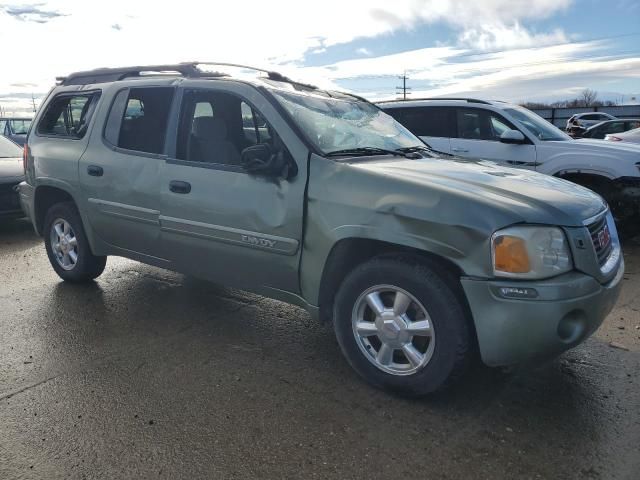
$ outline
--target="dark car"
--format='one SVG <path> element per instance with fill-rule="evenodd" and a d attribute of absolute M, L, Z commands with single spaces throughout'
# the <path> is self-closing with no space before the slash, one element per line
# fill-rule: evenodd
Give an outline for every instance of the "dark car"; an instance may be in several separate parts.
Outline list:
<path fill-rule="evenodd" d="M 590 127 L 582 134 L 582 138 L 604 139 L 606 135 L 624 132 L 633 129 L 640 127 L 640 119 L 616 119 L 602 122 Z"/>
<path fill-rule="evenodd" d="M 21 147 L 7 138 L 0 136 L 0 218 L 9 217 L 20 217 L 24 215 L 20 206 L 19 196 L 15 188 L 20 182 L 24 180 L 24 173 L 22 159 L 23 151 Z"/>
<path fill-rule="evenodd" d="M 26 141 L 26 137 L 32 121 L 30 118 L 6 118 L 0 118 L 0 135 L 5 136 L 22 147 Z"/>

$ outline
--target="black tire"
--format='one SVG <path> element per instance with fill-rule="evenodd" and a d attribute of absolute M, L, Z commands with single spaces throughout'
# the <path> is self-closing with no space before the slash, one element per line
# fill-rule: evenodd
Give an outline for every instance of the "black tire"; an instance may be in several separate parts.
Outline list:
<path fill-rule="evenodd" d="M 338 342 L 347 360 L 357 373 L 374 386 L 410 396 L 422 396 L 442 389 L 453 383 L 464 371 L 473 355 L 473 336 L 463 300 L 456 293 L 453 277 L 446 273 L 438 275 L 433 266 L 419 258 L 396 255 L 375 258 L 355 268 L 345 279 L 338 290 L 334 306 L 334 327 Z M 435 335 L 435 345 L 429 361 L 415 373 L 400 375 L 385 372 L 372 363 L 361 350 L 352 328 L 352 318 L 357 300 L 366 290 L 378 285 L 390 285 L 398 287 L 415 297 L 428 312 Z"/>
<path fill-rule="evenodd" d="M 72 202 L 61 202 L 50 207 L 45 217 L 43 233 L 46 251 L 50 262 L 53 268 L 60 277 L 65 281 L 76 283 L 91 281 L 97 277 L 105 270 L 107 256 L 95 256 L 92 252 L 84 230 L 80 215 L 74 203 Z M 77 260 L 74 266 L 70 269 L 65 269 L 60 265 L 54 252 L 51 237 L 51 232 L 55 222 L 61 219 L 65 221 L 71 226 L 77 241 Z"/>

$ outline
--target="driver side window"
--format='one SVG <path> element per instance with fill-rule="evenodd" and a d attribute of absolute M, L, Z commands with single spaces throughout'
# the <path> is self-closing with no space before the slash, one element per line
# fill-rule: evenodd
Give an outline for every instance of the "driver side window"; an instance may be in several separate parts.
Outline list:
<path fill-rule="evenodd" d="M 234 95 L 222 92 L 202 90 L 185 91 L 182 104 L 176 149 L 176 157 L 181 160 L 211 164 L 242 167 L 242 154 L 245 149 L 260 144 L 266 144 L 273 147 L 275 133 L 260 114 L 250 105 Z"/>
<path fill-rule="evenodd" d="M 458 138 L 473 140 L 478 140 L 499 141 L 502 134 L 506 131 L 516 129 L 513 125 L 500 115 L 491 111 L 473 108 L 458 108 L 457 114 Z"/>

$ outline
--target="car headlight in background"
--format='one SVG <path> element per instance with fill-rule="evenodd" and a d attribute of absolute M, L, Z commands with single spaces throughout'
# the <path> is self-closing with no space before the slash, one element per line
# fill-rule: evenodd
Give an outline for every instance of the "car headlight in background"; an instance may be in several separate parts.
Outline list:
<path fill-rule="evenodd" d="M 493 271 L 495 276 L 526 279 L 540 279 L 552 277 L 572 270 L 573 266 L 570 249 L 565 234 L 560 228 L 539 226 L 514 226 L 497 231 L 493 235 L 491 241 Z"/>

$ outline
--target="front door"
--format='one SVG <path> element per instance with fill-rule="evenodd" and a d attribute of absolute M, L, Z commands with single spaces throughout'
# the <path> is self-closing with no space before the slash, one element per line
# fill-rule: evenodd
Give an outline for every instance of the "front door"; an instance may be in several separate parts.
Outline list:
<path fill-rule="evenodd" d="M 518 130 L 514 125 L 498 113 L 487 110 L 475 108 L 456 108 L 457 136 L 451 139 L 451 153 L 463 157 L 495 161 L 505 166 L 534 169 L 536 165 L 536 146 L 528 142 L 521 144 L 507 144 L 500 142 L 500 135 L 507 130 Z"/>
<path fill-rule="evenodd" d="M 185 88 L 182 96 L 174 155 L 164 163 L 161 182 L 162 202 L 160 222 L 166 255 L 174 264 L 174 268 L 217 282 L 254 290 L 268 287 L 294 292 L 299 291 L 298 271 L 303 227 L 303 211 L 308 151 L 269 102 L 253 87 L 230 83 L 224 88 L 212 91 L 210 81 L 201 87 Z M 249 175 L 241 165 L 242 150 L 258 143 L 267 143 L 275 150 L 282 149 L 297 166 L 297 172 L 290 179 Z"/>

